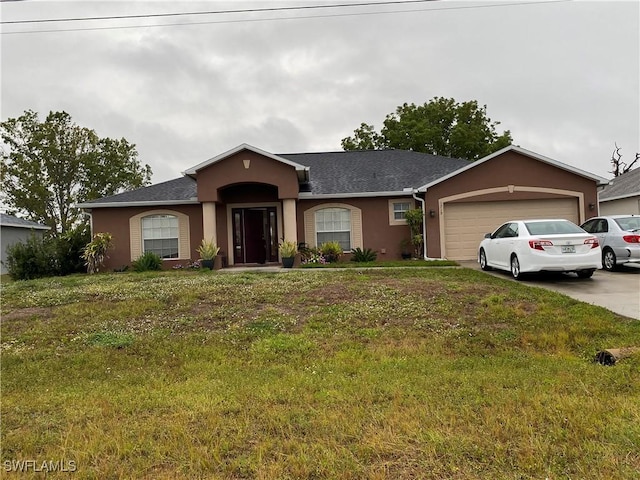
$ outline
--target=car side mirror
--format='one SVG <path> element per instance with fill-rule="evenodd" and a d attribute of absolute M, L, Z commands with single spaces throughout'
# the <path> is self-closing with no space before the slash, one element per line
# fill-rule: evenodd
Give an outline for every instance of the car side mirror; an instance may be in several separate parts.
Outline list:
<path fill-rule="evenodd" d="M 490 233 L 486 233 L 484 237 L 486 239 L 490 239 L 492 238 L 492 234 Z"/>

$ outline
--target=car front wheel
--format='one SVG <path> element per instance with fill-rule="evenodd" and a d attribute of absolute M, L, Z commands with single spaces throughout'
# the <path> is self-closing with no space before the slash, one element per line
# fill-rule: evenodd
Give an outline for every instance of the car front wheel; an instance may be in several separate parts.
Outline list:
<path fill-rule="evenodd" d="M 603 253 L 602 263 L 605 270 L 610 271 L 615 270 L 616 266 L 616 261 L 617 261 L 615 253 L 610 249 L 606 249 Z"/>
<path fill-rule="evenodd" d="M 517 256 L 514 254 L 511 258 L 510 268 L 511 272 L 512 275 L 515 280 L 521 280 L 522 276 L 520 264 Z"/>
<path fill-rule="evenodd" d="M 491 270 L 491 267 L 488 266 L 487 261 L 486 254 L 484 250 L 485 249 L 481 249 L 479 255 L 479 261 L 481 269 L 485 271 Z"/>

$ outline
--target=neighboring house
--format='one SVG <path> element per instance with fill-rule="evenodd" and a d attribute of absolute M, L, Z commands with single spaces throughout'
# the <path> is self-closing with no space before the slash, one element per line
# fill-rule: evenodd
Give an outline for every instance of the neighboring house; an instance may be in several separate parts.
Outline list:
<path fill-rule="evenodd" d="M 19 242 L 25 243 L 31 235 L 34 235 L 42 237 L 46 231 L 50 230 L 50 227 L 46 226 L 30 221 L 4 214 L 0 214 L 0 240 L 2 253 L 1 254 L 0 272 L 3 274 L 8 273 L 5 264 L 7 257 L 7 247 Z"/>
<path fill-rule="evenodd" d="M 600 215 L 633 214 L 640 214 L 640 168 L 636 168 L 617 177 L 611 180 L 609 184 L 602 189 L 599 194 L 599 205 Z"/>
<path fill-rule="evenodd" d="M 374 249 L 381 260 L 401 258 L 401 242 L 409 237 L 409 230 L 403 218 L 406 210 L 421 206 L 426 214 L 426 256 L 433 258 L 473 259 L 482 237 L 505 220 L 522 217 L 562 217 L 579 223 L 595 213 L 598 187 L 607 183 L 605 179 L 517 147 L 508 147 L 473 163 L 463 160 L 399 150 L 353 151 L 321 153 L 275 154 L 244 144 L 186 170 L 183 177 L 136 190 L 77 205 L 92 214 L 92 232 L 111 232 L 115 246 L 106 267 L 115 268 L 128 264 L 149 249 L 157 253 L 170 265 L 197 258 L 197 247 L 203 238 L 212 239 L 219 245 L 229 265 L 279 263 L 277 244 L 283 239 L 314 246 L 331 240 L 340 242 L 345 252 L 357 247 Z"/>

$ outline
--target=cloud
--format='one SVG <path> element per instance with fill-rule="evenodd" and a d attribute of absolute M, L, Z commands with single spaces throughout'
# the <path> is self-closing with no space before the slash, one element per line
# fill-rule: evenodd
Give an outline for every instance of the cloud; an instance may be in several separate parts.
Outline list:
<path fill-rule="evenodd" d="M 78 124 L 93 128 L 102 136 L 124 137 L 137 145 L 141 161 L 152 165 L 155 182 L 177 177 L 181 171 L 244 142 L 275 152 L 340 150 L 340 142 L 364 121 L 380 128 L 385 116 L 404 102 L 424 103 L 436 96 L 452 97 L 459 101 L 474 100 L 486 105 L 490 117 L 512 132 L 515 144 L 606 177 L 614 141 L 630 156 L 640 149 L 640 26 L 638 2 L 568 2 L 486 8 L 489 4 L 435 2 L 416 12 L 184 26 L 2 36 L 2 119 L 18 116 L 27 108 L 45 114 L 50 110 L 67 110 Z M 109 2 L 62 3 L 54 2 L 3 4 L 3 19 L 157 12 L 211 10 L 213 3 Z M 254 20 L 266 14 L 225 16 L 229 20 Z M 233 8 L 264 6 L 264 3 L 231 2 Z M 291 12 L 278 17 L 301 15 Z M 167 20 L 146 20 L 156 24 Z"/>

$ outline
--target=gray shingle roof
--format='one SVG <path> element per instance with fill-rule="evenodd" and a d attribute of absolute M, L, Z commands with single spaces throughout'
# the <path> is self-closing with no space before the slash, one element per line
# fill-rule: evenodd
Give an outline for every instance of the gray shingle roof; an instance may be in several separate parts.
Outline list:
<path fill-rule="evenodd" d="M 469 161 L 402 150 L 378 150 L 374 151 L 340 151 L 336 152 L 277 154 L 278 157 L 309 167 L 310 182 L 308 192 L 313 195 L 332 195 L 366 193 L 400 192 L 407 188 L 415 188 L 430 182 L 469 164 Z M 87 208 L 107 204 L 115 205 L 145 203 L 197 202 L 196 182 L 190 175 L 139 189 L 87 202 L 77 206 Z"/>
<path fill-rule="evenodd" d="M 46 230 L 50 230 L 50 227 L 31 221 L 15 217 L 10 215 L 4 214 L 0 214 L 0 225 L 5 226 L 20 228 L 31 229 Z"/>
<path fill-rule="evenodd" d="M 367 192 L 377 193 L 384 192 L 399 192 L 406 188 L 416 188 L 432 181 L 469 164 L 469 161 L 402 150 L 376 150 L 372 151 L 347 151 L 316 153 L 282 154 L 277 155 L 310 168 L 311 193 L 315 195 L 338 194 L 349 194 Z"/>
<path fill-rule="evenodd" d="M 610 184 L 605 187 L 600 193 L 599 197 L 600 201 L 604 201 L 640 195 L 640 168 L 637 168 L 628 172 L 613 179 Z"/>
<path fill-rule="evenodd" d="M 80 207 L 89 207 L 95 204 L 108 204 L 112 203 L 116 205 L 124 203 L 128 204 L 133 203 L 166 203 L 173 202 L 178 203 L 190 202 L 197 203 L 197 195 L 196 182 L 192 177 L 185 176 L 149 186 L 94 200 L 78 205 Z"/>

